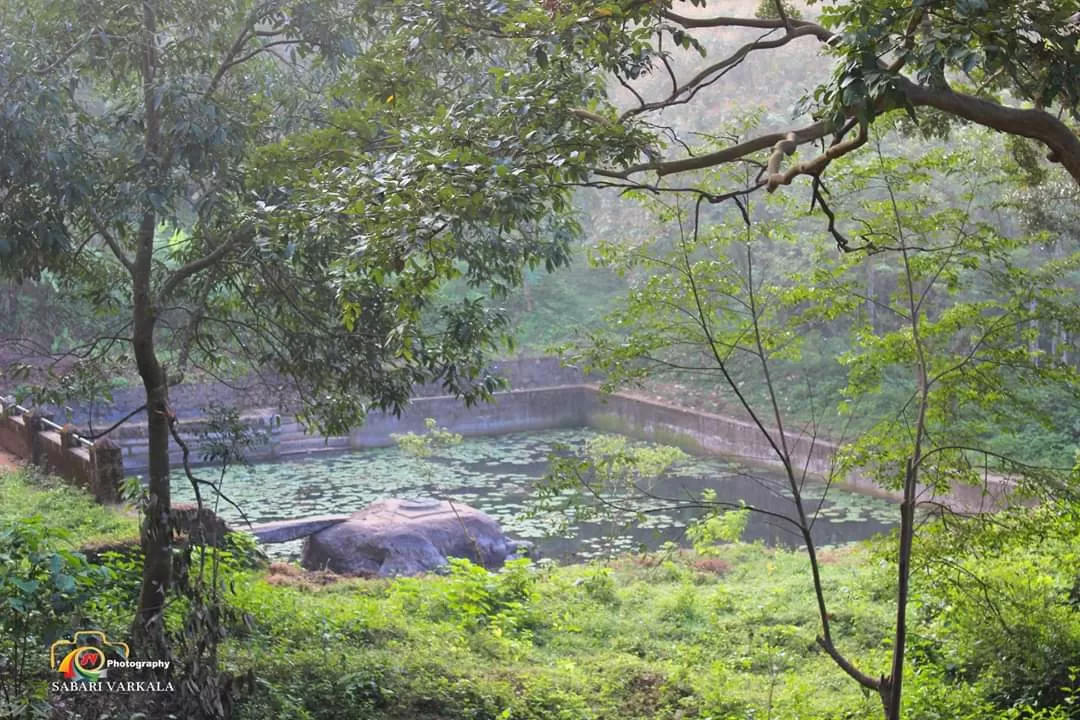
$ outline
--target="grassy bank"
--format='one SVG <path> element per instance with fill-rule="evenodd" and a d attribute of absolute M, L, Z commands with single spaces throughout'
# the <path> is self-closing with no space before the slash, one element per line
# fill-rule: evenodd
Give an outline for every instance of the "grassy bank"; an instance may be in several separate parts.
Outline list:
<path fill-rule="evenodd" d="M 0 469 L 0 523 L 40 516 L 48 527 L 68 531 L 71 545 L 78 547 L 120 543 L 138 538 L 138 517 L 134 514 L 97 504 L 91 495 L 60 480 L 34 469 L 21 468 L 14 470 Z"/>
<path fill-rule="evenodd" d="M 684 720 L 855 720 L 881 717 L 878 698 L 863 693 L 815 644 L 819 623 L 803 554 L 744 544 L 720 547 L 716 555 L 702 556 L 680 551 L 563 568 L 516 561 L 497 574 L 455 560 L 448 574 L 392 580 L 341 580 L 280 563 L 258 570 L 234 568 L 227 571 L 229 614 L 220 659 L 225 670 L 252 681 L 238 697 L 233 717 L 253 720 L 274 717 L 308 720 L 614 720 L 618 718 Z M 907 718 L 996 718 L 1075 718 L 1072 666 L 1080 666 L 1080 553 L 1076 553 L 1077 512 L 1058 509 L 1025 519 L 1011 531 L 993 530 L 959 536 L 930 531 L 918 548 L 906 689 Z M 824 551 L 821 558 L 834 638 L 841 650 L 871 674 L 885 671 L 893 612 L 895 570 L 882 545 Z M 0 475 L 0 524 L 15 522 L 27 511 L 96 541 L 122 537 L 134 529 L 131 517 L 93 505 L 87 496 L 30 474 Z M 130 622 L 138 576 L 137 563 L 121 558 L 111 560 L 110 577 L 84 610 L 100 627 L 122 636 Z M 1036 711 L 1015 709 L 1035 705 L 1059 709 Z"/>
<path fill-rule="evenodd" d="M 876 699 L 867 699 L 814 644 L 817 622 L 804 559 L 797 554 L 744 545 L 707 559 L 679 553 L 667 558 L 628 558 L 601 565 L 537 568 L 517 563 L 497 576 L 468 565 L 455 566 L 450 576 L 398 580 L 394 582 L 352 581 L 314 589 L 286 568 L 238 587 L 235 602 L 255 619 L 251 633 L 231 643 L 229 661 L 238 667 L 257 664 L 276 691 L 245 707 L 245 717 L 405 718 L 725 718 L 786 717 L 873 717 Z M 889 584 L 859 549 L 828 554 L 828 591 L 836 599 L 835 620 L 844 648 L 863 660 L 882 661 Z"/>

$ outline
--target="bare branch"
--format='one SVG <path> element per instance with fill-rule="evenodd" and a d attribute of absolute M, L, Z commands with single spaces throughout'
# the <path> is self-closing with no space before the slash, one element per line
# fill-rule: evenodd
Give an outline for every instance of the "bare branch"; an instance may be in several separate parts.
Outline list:
<path fill-rule="evenodd" d="M 204 98 L 213 94 L 224 77 L 226 73 L 235 63 L 233 62 L 236 56 L 243 48 L 247 41 L 253 37 L 251 23 L 247 23 L 242 27 L 240 32 L 232 45 L 226 53 L 210 82 L 204 94 Z"/>
<path fill-rule="evenodd" d="M 111 251 L 129 273 L 134 273 L 134 263 L 122 250 L 116 239 L 109 230 L 106 224 L 102 219 L 95 208 L 90 207 L 89 211 L 93 222 L 98 232 L 102 237 Z"/>
<path fill-rule="evenodd" d="M 146 405 L 144 404 L 134 410 L 108 428 L 100 432 L 96 433 L 81 435 L 82 438 L 88 440 L 95 440 L 104 437 L 142 411 L 146 410 Z"/>
<path fill-rule="evenodd" d="M 1005 106 L 969 95 L 946 89 L 934 89 L 921 86 L 903 77 L 898 77 L 895 81 L 897 87 L 915 107 L 931 107 L 997 131 L 1040 141 L 1050 149 L 1048 160 L 1062 164 L 1072 177 L 1080 184 L 1080 139 L 1060 120 L 1053 115 L 1041 109 L 1021 109 Z"/>
<path fill-rule="evenodd" d="M 862 672 L 853 666 L 835 647 L 832 641 L 822 636 L 818 636 L 817 642 L 841 669 L 852 678 L 865 688 L 879 692 L 881 692 L 883 684 L 882 679 L 876 679 Z"/>
<path fill-rule="evenodd" d="M 199 486 L 204 485 L 211 487 L 217 496 L 229 503 L 241 516 L 244 522 L 251 528 L 252 524 L 243 509 L 222 491 L 219 486 L 210 481 L 196 477 L 191 470 L 190 461 L 190 451 L 186 443 L 179 434 L 175 426 L 177 421 L 175 414 L 169 414 L 169 429 L 175 441 L 182 448 L 184 470 L 196 496 L 198 507 L 203 508 Z"/>
<path fill-rule="evenodd" d="M 759 18 L 747 18 L 720 16 L 708 18 L 692 18 L 680 15 L 664 9 L 660 16 L 687 29 L 724 27 L 731 28 L 784 29 L 789 26 L 794 29 L 811 28 L 813 35 L 823 42 L 827 43 L 833 40 L 836 35 L 822 26 L 812 22 L 799 20 L 790 20 L 786 22 L 781 19 Z"/>
<path fill-rule="evenodd" d="M 267 52 L 274 47 L 289 45 L 296 45 L 301 43 L 301 40 L 285 39 L 265 43 L 259 47 L 240 57 L 236 58 L 219 68 L 219 72 L 224 72 L 253 58 L 260 54 Z"/>
<path fill-rule="evenodd" d="M 868 137 L 866 126 L 860 125 L 858 135 L 854 138 L 832 144 L 825 152 L 809 161 L 791 166 L 783 173 L 778 172 L 780 160 L 783 154 L 791 155 L 795 149 L 793 133 L 777 144 L 767 166 L 768 179 L 767 192 L 774 192 L 780 185 L 788 185 L 797 177 L 801 175 L 819 176 L 833 160 L 854 151 L 866 143 Z"/>
<path fill-rule="evenodd" d="M 652 162 L 636 165 L 620 170 L 608 169 L 594 172 L 610 177 L 625 179 L 634 174 L 644 172 L 654 172 L 661 177 L 673 174 L 708 168 L 740 159 L 749 154 L 775 147 L 777 143 L 790 138 L 798 145 L 823 138 L 833 130 L 832 124 L 821 121 L 790 132 L 766 134 L 708 154 L 669 161 Z"/>
<path fill-rule="evenodd" d="M 791 21 L 783 4 L 783 0 L 773 0 L 775 7 L 780 19 L 784 23 L 784 27 L 790 32 L 792 28 Z"/>
<path fill-rule="evenodd" d="M 622 121 L 639 114 L 679 103 L 680 96 L 689 95 L 684 100 L 689 100 L 701 86 L 708 83 L 713 75 L 727 70 L 739 64 L 751 53 L 758 50 L 766 50 L 780 48 L 801 37 L 816 35 L 813 26 L 803 26 L 789 31 L 783 36 L 773 40 L 765 40 L 768 34 L 774 32 L 775 28 L 756 40 L 744 45 L 727 57 L 705 68 L 681 86 L 676 88 L 666 99 L 648 104 L 643 103 L 640 107 L 625 111 L 620 119 Z"/>

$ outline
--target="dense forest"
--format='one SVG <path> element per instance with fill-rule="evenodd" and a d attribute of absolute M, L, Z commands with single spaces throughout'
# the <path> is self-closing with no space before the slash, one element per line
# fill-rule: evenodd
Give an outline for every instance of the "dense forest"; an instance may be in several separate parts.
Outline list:
<path fill-rule="evenodd" d="M 0 718 L 366 718 L 1006 718 L 1080 718 L 1080 556 L 1077 551 L 1080 426 L 1080 5 L 1074 0 L 841 0 L 428 2 L 0 0 L 0 394 L 5 413 L 110 399 L 117 389 L 143 388 L 145 403 L 118 411 L 145 428 L 146 474 L 125 484 L 123 504 L 107 507 L 35 468 L 0 467 Z M 216 408 L 191 453 L 169 388 L 268 375 L 310 433 L 342 437 L 374 413 L 401 415 L 419 386 L 434 386 L 471 407 L 494 401 L 504 386 L 492 363 L 517 355 L 556 355 L 606 392 L 625 391 L 738 420 L 768 446 L 785 513 L 706 490 L 692 497 L 659 497 L 650 483 L 687 457 L 673 448 L 607 436 L 552 451 L 534 512 L 648 522 L 618 504 L 636 492 L 658 507 L 695 511 L 683 544 L 576 565 L 511 560 L 498 572 L 483 568 L 481 551 L 422 577 L 355 579 L 267 559 L 247 534 L 211 535 L 201 508 L 233 503 L 221 486 L 253 441 L 238 412 Z M 86 626 L 126 640 L 168 692 L 84 695 L 57 688 L 45 647 Z M 813 533 L 826 496 L 855 474 L 897 500 L 890 533 L 859 545 L 824 546 Z M 432 423 L 396 440 L 419 464 L 462 439 Z M 986 512 L 938 502 L 956 488 L 1008 487 L 1010 502 Z M 750 513 L 785 526 L 797 540 L 789 549 L 740 540 Z M 188 485 L 200 504 L 193 527 L 179 528 L 172 497 Z M 808 470 L 816 444 L 834 447 L 828 473 Z M 106 443 L 113 428 L 63 430 Z"/>

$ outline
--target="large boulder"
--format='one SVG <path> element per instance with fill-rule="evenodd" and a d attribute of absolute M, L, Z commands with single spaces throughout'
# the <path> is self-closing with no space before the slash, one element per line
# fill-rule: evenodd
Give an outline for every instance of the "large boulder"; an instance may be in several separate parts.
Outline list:
<path fill-rule="evenodd" d="M 311 570 L 327 569 L 342 575 L 390 576 L 419 574 L 445 565 L 449 557 L 466 558 L 489 569 L 499 567 L 519 546 L 506 537 L 495 520 L 484 513 L 466 505 L 430 499 L 416 500 L 388 499 L 375 502 L 344 521 L 310 535 L 304 542 L 302 565 Z"/>

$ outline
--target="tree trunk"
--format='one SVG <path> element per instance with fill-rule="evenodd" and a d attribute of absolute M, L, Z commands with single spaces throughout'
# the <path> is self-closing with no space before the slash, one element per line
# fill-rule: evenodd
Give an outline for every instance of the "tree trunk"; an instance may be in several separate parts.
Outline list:
<path fill-rule="evenodd" d="M 910 565 L 915 524 L 915 507 L 918 471 L 915 462 L 919 455 L 917 450 L 913 458 L 908 460 L 904 484 L 904 496 L 901 508 L 901 522 L 898 561 L 898 577 L 897 608 L 892 663 L 889 676 L 881 689 L 885 720 L 900 720 L 903 678 L 906 646 L 906 613 L 909 599 Z"/>
<path fill-rule="evenodd" d="M 872 257 L 865 260 L 864 264 L 867 274 L 867 295 L 866 306 L 868 311 L 871 328 L 873 333 L 877 334 L 879 330 L 877 304 L 875 300 L 877 296 L 876 279 L 876 274 Z"/>
<path fill-rule="evenodd" d="M 144 562 L 138 609 L 133 634 L 146 656 L 152 659 L 165 659 L 169 655 L 164 631 L 163 612 L 172 576 L 172 533 L 169 520 L 171 497 L 169 474 L 169 409 L 166 375 L 156 356 L 154 337 L 157 312 L 151 290 L 153 253 L 157 216 L 152 207 L 145 207 L 137 234 L 135 260 L 131 267 L 133 286 L 133 348 L 137 366 L 145 388 L 148 425 L 149 477 L 148 498 L 141 533 Z M 156 18 L 153 3 L 142 2 L 142 59 L 144 130 L 144 159 L 148 192 L 154 192 L 162 179 L 161 114 L 155 94 L 158 59 L 156 48 Z"/>
<path fill-rule="evenodd" d="M 1029 322 L 1029 327 L 1031 332 L 1031 336 L 1028 343 L 1028 350 L 1034 357 L 1034 365 L 1039 368 L 1039 359 L 1036 354 L 1039 349 L 1040 330 L 1038 321 L 1035 314 L 1037 308 L 1035 299 L 1034 298 L 1029 301 L 1029 311 L 1031 314 L 1031 319 Z"/>
<path fill-rule="evenodd" d="M 18 292 L 19 287 L 13 283 L 8 287 L 8 317 L 11 323 L 8 329 L 11 334 L 15 337 L 23 337 L 22 329 L 22 321 L 19 315 Z"/>
<path fill-rule="evenodd" d="M 155 314 L 150 295 L 150 256 L 152 252 L 155 217 L 152 212 L 144 216 L 140 232 L 139 249 L 135 266 L 134 292 L 133 341 L 135 358 L 145 389 L 148 424 L 148 499 L 141 532 L 141 542 L 144 555 L 143 575 L 134 633 L 146 654 L 163 660 L 167 651 L 162 620 L 162 613 L 171 580 L 172 560 L 172 534 L 169 518 L 171 507 L 171 493 L 169 475 L 169 415 L 168 390 L 165 373 L 157 358 L 154 343 Z"/>
<path fill-rule="evenodd" d="M 527 312 L 534 312 L 534 301 L 529 283 L 527 277 L 523 278 L 522 287 L 525 306 Z"/>

